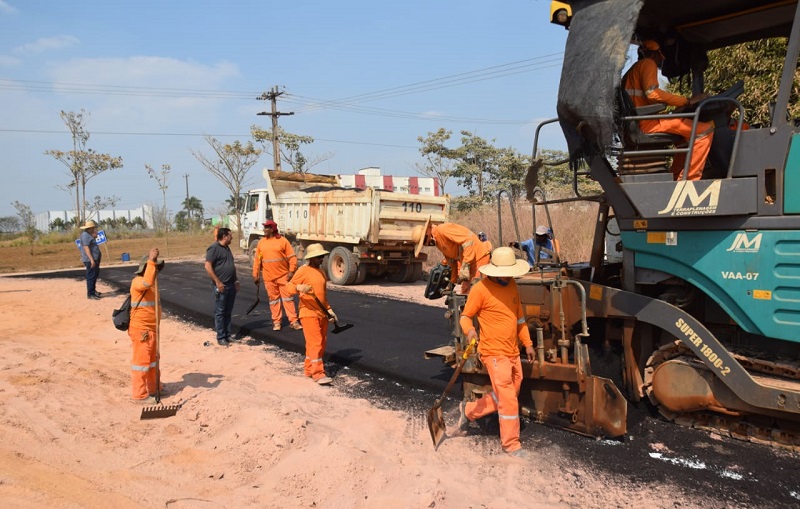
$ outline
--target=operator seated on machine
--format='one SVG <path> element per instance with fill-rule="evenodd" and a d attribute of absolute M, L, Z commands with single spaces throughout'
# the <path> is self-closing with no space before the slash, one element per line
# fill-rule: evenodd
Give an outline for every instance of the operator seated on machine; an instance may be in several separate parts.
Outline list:
<path fill-rule="evenodd" d="M 636 108 L 659 103 L 677 107 L 692 106 L 709 97 L 704 93 L 695 95 L 689 98 L 673 94 L 659 88 L 658 72 L 664 60 L 659 43 L 653 40 L 643 40 L 638 51 L 639 59 L 622 77 L 623 86 Z M 714 124 L 706 122 L 698 122 L 688 170 L 687 180 L 700 180 L 714 135 Z M 646 134 L 663 133 L 679 135 L 688 143 L 692 131 L 693 121 L 687 118 L 639 120 L 640 130 Z M 680 152 L 672 157 L 671 170 L 674 180 L 681 180 L 686 154 Z"/>
<path fill-rule="evenodd" d="M 533 237 L 522 242 L 513 242 L 509 243 L 509 247 L 513 247 L 522 250 L 526 255 L 527 260 L 531 268 L 540 264 L 541 261 L 548 263 L 556 261 L 556 249 L 550 228 L 540 224 L 537 228 Z M 538 259 L 536 257 L 538 251 Z"/>

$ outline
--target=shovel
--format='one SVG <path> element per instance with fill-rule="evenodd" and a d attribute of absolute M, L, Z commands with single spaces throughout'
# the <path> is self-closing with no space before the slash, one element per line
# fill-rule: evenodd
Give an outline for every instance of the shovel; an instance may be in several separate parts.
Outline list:
<path fill-rule="evenodd" d="M 256 293 L 256 299 L 254 303 L 247 309 L 246 314 L 247 315 L 249 315 L 256 307 L 259 304 L 260 300 L 260 279 L 255 282 L 257 288 Z"/>
<path fill-rule="evenodd" d="M 158 277 L 156 276 L 154 287 L 154 291 L 156 296 L 155 302 L 156 324 L 156 362 L 155 366 L 156 374 L 156 394 L 155 398 L 157 406 L 144 407 L 139 420 L 158 418 L 162 418 L 175 416 L 181 405 L 162 405 L 160 389 L 161 388 L 160 375 L 160 318 L 159 313 L 160 297 L 158 287 Z"/>
<path fill-rule="evenodd" d="M 465 350 L 457 366 L 442 395 L 429 410 L 427 414 L 427 421 L 433 442 L 435 451 L 437 449 L 440 442 L 446 434 L 446 428 L 441 407 L 446 396 L 454 384 L 477 341 L 474 337 Z"/>
<path fill-rule="evenodd" d="M 348 324 L 340 325 L 336 319 L 334 319 L 334 328 L 331 332 L 334 334 L 338 334 L 351 328 L 354 327 L 354 324 Z M 316 302 L 322 311 L 328 316 L 331 316 L 327 312 L 327 310 L 323 304 L 314 293 L 309 292 L 314 298 Z"/>

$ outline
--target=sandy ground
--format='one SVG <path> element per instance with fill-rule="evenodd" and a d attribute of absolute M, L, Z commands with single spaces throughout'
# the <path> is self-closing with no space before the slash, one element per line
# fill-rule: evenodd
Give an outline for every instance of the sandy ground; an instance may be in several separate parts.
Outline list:
<path fill-rule="evenodd" d="M 122 299 L 118 296 L 88 301 L 83 282 L 65 279 L 43 280 L 0 277 L 0 349 L 0 499 L 4 508 L 232 508 L 255 507 L 306 508 L 540 508 L 675 507 L 670 486 L 633 486 L 605 479 L 565 459 L 556 446 L 533 449 L 533 460 L 524 461 L 501 454 L 497 437 L 480 436 L 446 439 L 434 453 L 423 413 L 382 409 L 365 400 L 348 397 L 342 389 L 364 383 L 354 377 L 340 374 L 332 387 L 320 387 L 302 376 L 301 358 L 273 347 L 241 341 L 228 348 L 202 346 L 214 333 L 168 317 L 162 322 L 162 378 L 169 392 L 164 404 L 183 404 L 176 416 L 140 421 L 141 407 L 130 402 L 128 334 L 113 329 L 109 315 Z"/>

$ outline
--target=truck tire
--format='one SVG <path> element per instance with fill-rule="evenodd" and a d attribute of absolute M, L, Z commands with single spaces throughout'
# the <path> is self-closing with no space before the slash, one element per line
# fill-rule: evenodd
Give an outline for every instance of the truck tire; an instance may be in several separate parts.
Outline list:
<path fill-rule="evenodd" d="M 416 264 L 408 264 L 398 265 L 395 271 L 391 271 L 388 275 L 388 279 L 392 282 L 399 283 L 406 283 L 411 282 L 413 277 Z"/>
<path fill-rule="evenodd" d="M 416 263 L 413 263 L 413 272 L 411 282 L 415 282 L 423 279 L 423 264 L 420 262 Z"/>
<path fill-rule="evenodd" d="M 357 274 L 355 279 L 354 284 L 362 284 L 366 280 L 368 273 L 368 264 L 359 263 L 357 269 Z"/>
<path fill-rule="evenodd" d="M 347 249 L 339 245 L 333 249 L 328 256 L 328 273 L 331 283 L 344 286 L 353 284 L 358 276 L 358 265 L 352 253 Z"/>
<path fill-rule="evenodd" d="M 254 260 L 254 252 L 257 245 L 260 239 L 255 239 L 250 242 L 247 252 L 249 262 L 249 266 L 252 268 Z"/>

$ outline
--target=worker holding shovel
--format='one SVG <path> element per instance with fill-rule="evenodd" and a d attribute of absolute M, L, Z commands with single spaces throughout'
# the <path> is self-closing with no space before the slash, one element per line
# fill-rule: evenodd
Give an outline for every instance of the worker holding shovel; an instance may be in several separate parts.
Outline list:
<path fill-rule="evenodd" d="M 523 378 L 519 344 L 524 346 L 527 359 L 533 361 L 534 351 L 514 278 L 529 272 L 527 261 L 516 259 L 513 249 L 509 247 L 499 247 L 492 252 L 490 263 L 479 268 L 485 277 L 472 287 L 461 315 L 460 324 L 469 342 L 479 337 L 473 321 L 476 317 L 481 331 L 478 351 L 481 360 L 488 372 L 493 390 L 476 401 L 471 402 L 461 401 L 460 408 L 459 431 L 465 432 L 471 421 L 497 412 L 499 419 L 500 437 L 503 450 L 510 455 L 525 458 L 529 455 L 521 447 L 518 396 Z"/>
<path fill-rule="evenodd" d="M 308 246 L 305 257 L 307 264 L 299 268 L 286 287 L 291 295 L 299 294 L 299 318 L 303 328 L 306 351 L 304 365 L 304 374 L 320 385 L 327 385 L 332 383 L 332 379 L 325 374 L 323 359 L 327 340 L 328 322 L 338 320 L 327 301 L 326 294 L 326 276 L 320 268 L 324 255 L 328 254 L 321 244 L 315 243 Z"/>
<path fill-rule="evenodd" d="M 130 287 L 131 301 L 130 321 L 128 332 L 132 346 L 131 380 L 132 384 L 132 401 L 137 403 L 150 404 L 155 403 L 155 395 L 164 391 L 156 385 L 160 383 L 158 372 L 158 325 L 160 321 L 160 310 L 157 306 L 156 278 L 159 271 L 163 268 L 164 262 L 158 260 L 159 252 L 158 248 L 153 247 L 141 260 Z"/>

